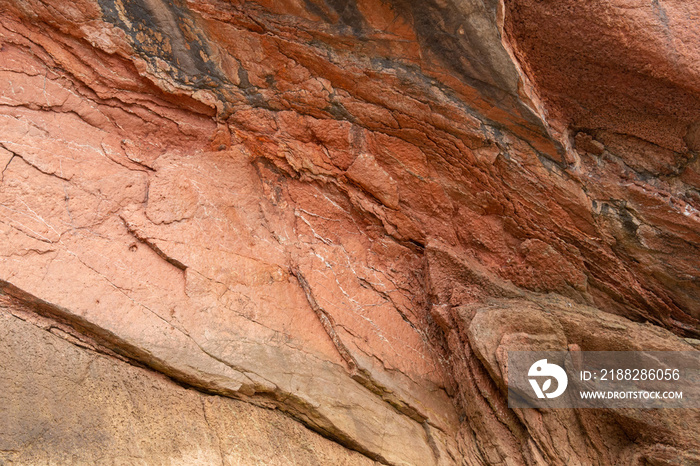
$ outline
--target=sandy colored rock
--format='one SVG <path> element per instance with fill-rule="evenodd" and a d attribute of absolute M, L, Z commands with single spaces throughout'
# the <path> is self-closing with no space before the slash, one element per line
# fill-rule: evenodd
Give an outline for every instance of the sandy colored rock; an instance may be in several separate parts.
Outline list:
<path fill-rule="evenodd" d="M 65 335 L 57 328 L 39 320 L 39 326 L 14 316 L 13 312 L 25 317 L 20 307 L 2 295 L 0 321 L 0 351 L 3 373 L 12 377 L 4 377 L 0 383 L 0 414 L 3 418 L 0 445 L 0 461 L 6 464 L 244 464 L 255 465 L 320 464 L 368 465 L 374 462 L 310 431 L 281 413 L 222 397 L 209 395 L 180 386 L 163 376 L 69 342 L 59 336 Z"/>

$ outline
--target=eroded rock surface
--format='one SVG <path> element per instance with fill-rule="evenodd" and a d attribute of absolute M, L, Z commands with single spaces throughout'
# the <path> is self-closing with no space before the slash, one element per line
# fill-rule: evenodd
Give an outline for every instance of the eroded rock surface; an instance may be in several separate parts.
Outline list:
<path fill-rule="evenodd" d="M 427 1 L 331 1 L 5 0 L 0 11 L 0 168 L 0 268 L 2 349 L 10 361 L 1 367 L 8 387 L 33 386 L 30 392 L 8 389 L 1 402 L 11 408 L 0 423 L 9 443 L 1 459 L 19 462 L 108 462 L 121 455 L 150 463 L 254 464 L 270 457 L 271 464 L 655 464 L 698 460 L 698 412 L 532 412 L 508 410 L 499 355 L 512 348 L 576 350 L 695 349 L 700 327 L 698 140 L 698 7 L 691 2 L 643 2 Z M 163 444 L 144 438 L 149 428 L 163 433 Z M 44 392 L 40 413 L 23 415 Z M 91 414 L 69 428 L 84 404 Z M 110 418 L 140 426 L 127 432 Z M 174 432 L 176 422 L 190 422 L 189 431 Z M 56 442 L 35 446 L 48 432 Z"/>
<path fill-rule="evenodd" d="M 357 452 L 350 451 L 304 428 L 298 423 L 279 413 L 238 401 L 182 388 L 166 378 L 95 351 L 99 348 L 73 344 L 53 321 L 38 319 L 20 304 L 3 297 L 1 305 L 0 349 L 5 377 L 0 382 L 3 428 L 0 443 L 0 459 L 5 464 L 257 464 L 376 464 Z"/>

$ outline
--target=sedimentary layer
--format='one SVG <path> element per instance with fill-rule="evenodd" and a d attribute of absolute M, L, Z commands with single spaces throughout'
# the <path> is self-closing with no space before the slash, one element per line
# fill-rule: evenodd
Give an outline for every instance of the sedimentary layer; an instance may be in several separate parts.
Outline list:
<path fill-rule="evenodd" d="M 505 350 L 698 350 L 700 309 L 698 269 L 700 113 L 698 7 L 691 2 L 539 2 L 527 0 L 411 1 L 328 1 L 4 0 L 0 12 L 0 169 L 0 322 L 3 384 L 0 394 L 0 460 L 19 463 L 110 462 L 241 464 L 643 464 L 698 460 L 698 411 L 509 410 L 500 359 Z"/>

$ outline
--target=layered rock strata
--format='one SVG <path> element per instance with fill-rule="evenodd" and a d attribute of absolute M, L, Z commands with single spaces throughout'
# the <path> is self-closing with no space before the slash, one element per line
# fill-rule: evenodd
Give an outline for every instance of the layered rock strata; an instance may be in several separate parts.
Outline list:
<path fill-rule="evenodd" d="M 407 1 L 332 1 L 4 0 L 0 12 L 0 71 L 4 85 L 0 101 L 0 330 L 4 389 L 0 390 L 0 460 L 19 463 L 348 464 L 431 465 L 470 464 L 673 464 L 699 461 L 697 410 L 528 411 L 507 409 L 500 357 L 507 349 L 609 350 L 698 350 L 700 310 L 698 264 L 700 114 L 698 7 L 690 2 L 536 2 L 531 0 Z"/>

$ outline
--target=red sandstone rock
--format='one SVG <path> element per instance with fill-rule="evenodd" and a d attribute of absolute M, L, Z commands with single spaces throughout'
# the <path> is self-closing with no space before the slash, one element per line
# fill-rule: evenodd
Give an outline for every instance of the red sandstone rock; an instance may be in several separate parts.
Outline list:
<path fill-rule="evenodd" d="M 116 457 L 148 435 L 145 430 L 95 429 L 102 419 L 127 409 L 123 401 L 96 403 L 94 392 L 114 395 L 108 384 L 150 384 L 159 391 L 130 389 L 149 429 L 163 427 L 162 413 L 151 397 L 184 411 L 183 420 L 208 426 L 206 438 L 167 434 L 169 448 L 146 445 L 126 455 L 147 462 L 233 462 L 444 465 L 455 464 L 656 464 L 675 458 L 697 461 L 697 412 L 518 411 L 507 408 L 502 352 L 513 348 L 698 350 L 682 338 L 700 335 L 698 129 L 698 8 L 688 2 L 535 2 L 530 0 L 441 2 L 320 2 L 108 0 L 7 0 L 0 14 L 0 168 L 0 280 L 2 352 L 27 355 L 3 366 L 3 380 L 39 387 L 37 395 L 2 389 L 0 406 L 12 406 L 0 429 L 11 434 L 0 447 L 0 461 L 93 463 L 103 455 Z M 279 435 L 289 440 L 291 457 L 275 448 L 261 461 L 247 435 L 230 436 L 239 412 L 247 412 L 265 426 L 281 425 Z M 33 405 L 50 383 L 73 393 L 65 405 L 68 416 L 19 416 L 24 408 Z M 49 345 L 74 358 L 46 373 L 34 373 L 50 355 Z M 71 442 L 71 421 L 83 427 L 94 448 Z M 147 368 L 209 396 L 167 385 Z M 276 418 L 230 398 L 282 411 Z M 57 442 L 39 450 L 43 424 Z M 90 406 L 90 419 L 75 420 L 83 406 Z M 144 367 L 135 374 L 116 358 Z"/>

